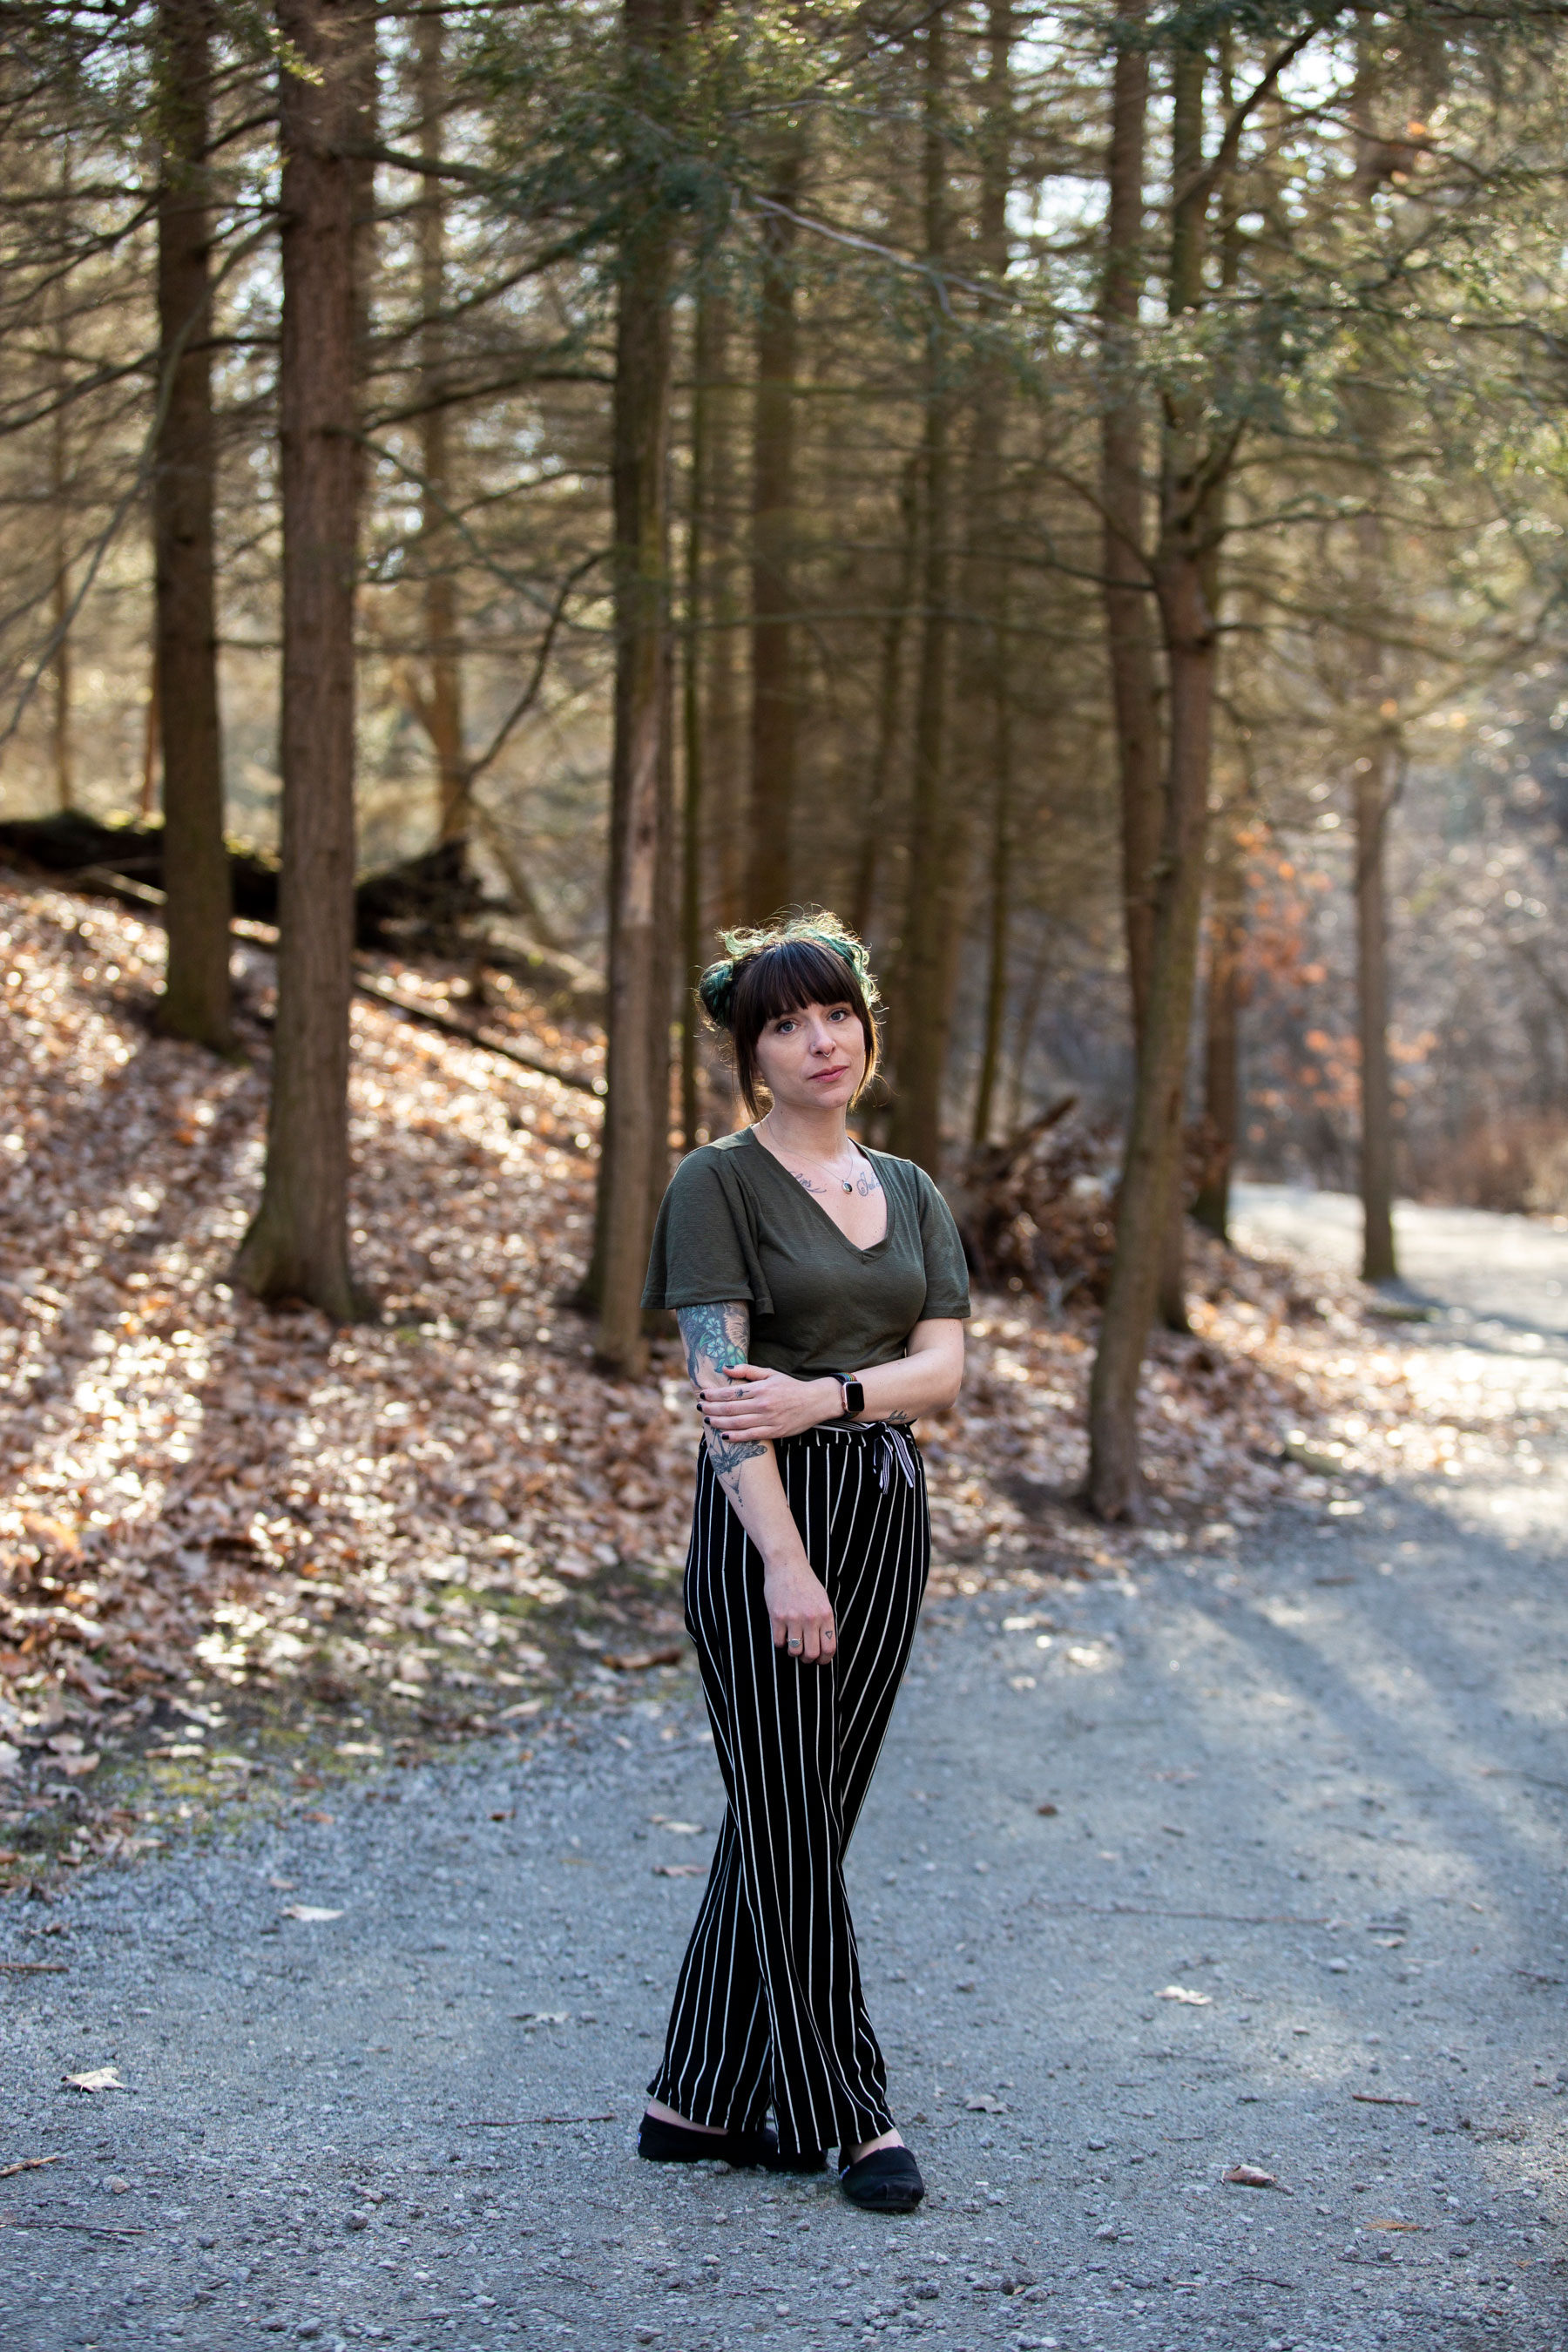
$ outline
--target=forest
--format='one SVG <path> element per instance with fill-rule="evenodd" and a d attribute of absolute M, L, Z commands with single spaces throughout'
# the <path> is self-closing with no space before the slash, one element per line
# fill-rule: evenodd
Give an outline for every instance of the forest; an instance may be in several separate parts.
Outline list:
<path fill-rule="evenodd" d="M 153 1029 L 221 1059 L 253 1049 L 269 1071 L 265 1144 L 231 1269 L 239 1290 L 347 1324 L 382 1312 L 356 1207 L 351 1006 L 364 996 L 565 1082 L 594 1200 L 565 1289 L 602 1372 L 641 1375 L 651 1339 L 637 1302 L 653 1211 L 678 1151 L 734 1124 L 733 1090 L 691 991 L 719 932 L 792 907 L 829 906 L 867 939 L 889 1003 L 887 1069 L 864 1129 L 945 1182 L 984 1284 L 1097 1312 L 1085 1499 L 1109 1523 L 1140 1510 L 1139 1382 L 1152 1332 L 1190 1330 L 1191 1252 L 1225 1236 L 1237 1173 L 1360 1191 L 1366 1279 L 1394 1280 L 1394 1193 L 1553 1215 L 1568 1210 L 1568 970 L 1560 954 L 1564 728 L 1563 36 L 1553 6 L 868 5 L 728 9 L 700 0 L 531 6 L 61 0 L 7 11 L 0 124 L 3 843 L 18 881 L 106 889 L 167 938 L 147 966 Z"/>

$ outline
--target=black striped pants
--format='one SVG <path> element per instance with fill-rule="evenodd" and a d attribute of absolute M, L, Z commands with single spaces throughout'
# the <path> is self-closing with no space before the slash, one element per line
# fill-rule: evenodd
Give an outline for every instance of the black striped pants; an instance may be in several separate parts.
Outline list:
<path fill-rule="evenodd" d="M 784 2151 L 857 2145 L 891 2128 L 884 2059 L 866 2013 L 842 1859 L 869 1785 L 910 1651 L 929 1566 L 930 1538 L 923 1467 L 908 1433 L 882 1423 L 817 1428 L 775 1446 L 788 1505 L 836 1613 L 837 1655 L 829 1666 L 804 1664 L 773 1646 L 763 1595 L 763 1564 L 721 1488 L 703 1445 L 685 1581 L 686 1622 L 696 1644 L 728 1803 L 704 1897 L 679 1978 L 663 2061 L 647 2091 L 690 2122 L 739 2130 L 760 2123 L 772 2105 Z"/>

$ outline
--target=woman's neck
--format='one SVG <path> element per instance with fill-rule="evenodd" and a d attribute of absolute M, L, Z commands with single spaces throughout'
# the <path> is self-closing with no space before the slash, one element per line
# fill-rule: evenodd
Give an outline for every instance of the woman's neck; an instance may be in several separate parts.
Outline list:
<path fill-rule="evenodd" d="M 831 1164 L 845 1158 L 851 1148 L 842 1107 L 815 1111 L 808 1108 L 792 1108 L 775 1104 L 758 1125 L 763 1143 L 773 1143 L 782 1153 Z"/>

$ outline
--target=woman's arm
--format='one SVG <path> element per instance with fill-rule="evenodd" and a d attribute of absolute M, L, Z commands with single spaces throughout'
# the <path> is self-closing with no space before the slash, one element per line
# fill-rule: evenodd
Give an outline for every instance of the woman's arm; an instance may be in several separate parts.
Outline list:
<path fill-rule="evenodd" d="M 751 1310 L 743 1301 L 678 1308 L 678 1319 L 686 1349 L 688 1371 L 704 1411 L 705 1440 L 718 1479 L 764 1563 L 764 1592 L 775 1646 L 800 1645 L 796 1654 L 807 1664 L 830 1661 L 837 1643 L 832 1611 L 826 1590 L 812 1570 L 784 1491 L 772 1444 L 721 1427 L 707 1413 L 706 1396 L 725 1391 L 726 1376 L 736 1368 L 745 1369 Z"/>
<path fill-rule="evenodd" d="M 842 1398 L 837 1380 L 826 1378 L 806 1382 L 742 1361 L 723 1367 L 721 1377 L 698 1387 L 708 1428 L 731 1444 L 759 1443 L 796 1433 L 843 1414 Z M 918 1323 L 910 1334 L 905 1357 L 858 1373 L 867 1398 L 862 1420 L 911 1421 L 922 1413 L 942 1410 L 955 1401 L 962 1383 L 964 1357 L 963 1326 L 958 1318 L 942 1318 Z"/>

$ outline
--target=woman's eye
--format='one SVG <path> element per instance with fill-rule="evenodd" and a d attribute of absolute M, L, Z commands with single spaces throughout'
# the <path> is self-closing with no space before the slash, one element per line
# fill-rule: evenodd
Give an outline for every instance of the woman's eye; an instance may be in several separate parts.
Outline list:
<path fill-rule="evenodd" d="M 842 1023 L 849 1017 L 849 1008 L 846 1007 L 833 1008 L 828 1017 L 831 1021 Z"/>

